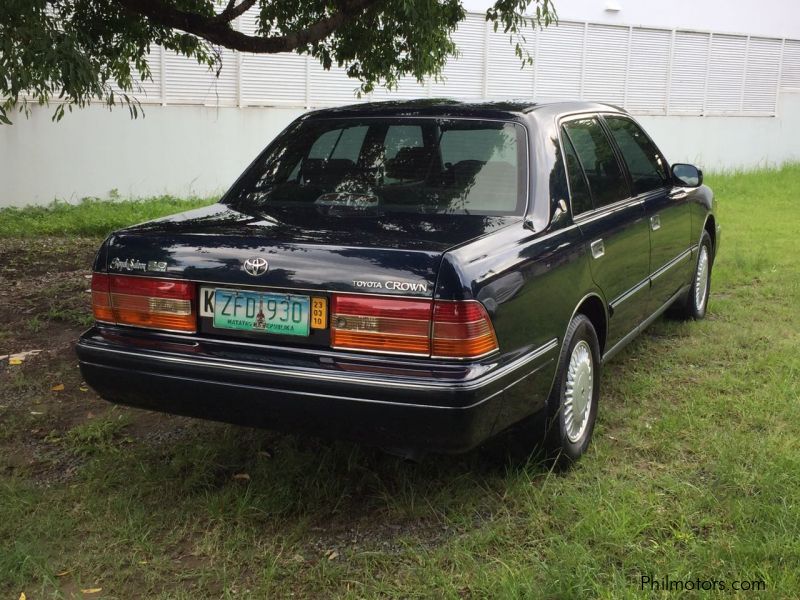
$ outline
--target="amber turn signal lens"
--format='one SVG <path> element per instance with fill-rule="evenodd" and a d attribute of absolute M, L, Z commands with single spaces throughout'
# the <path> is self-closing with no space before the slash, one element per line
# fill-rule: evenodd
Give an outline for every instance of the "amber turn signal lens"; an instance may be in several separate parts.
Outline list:
<path fill-rule="evenodd" d="M 488 314 L 482 304 L 476 301 L 450 301 L 396 298 L 364 295 L 355 296 L 334 295 L 332 299 L 331 320 L 331 345 L 336 348 L 426 356 L 447 359 L 465 359 L 476 358 L 492 353 L 498 349 L 497 339 Z"/>
<path fill-rule="evenodd" d="M 372 296 L 356 296 L 334 295 L 332 299 L 331 314 L 331 345 L 335 348 L 351 349 L 391 353 L 423 355 L 427 357 L 430 353 L 430 321 L 432 301 L 423 299 L 401 299 Z"/>

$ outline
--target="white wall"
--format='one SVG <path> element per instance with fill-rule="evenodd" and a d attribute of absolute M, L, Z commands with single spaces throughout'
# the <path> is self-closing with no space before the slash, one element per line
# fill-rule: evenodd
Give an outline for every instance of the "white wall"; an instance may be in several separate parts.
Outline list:
<path fill-rule="evenodd" d="M 782 92 L 779 97 L 778 116 L 771 118 L 707 116 L 638 116 L 637 118 L 651 135 L 670 162 L 686 162 L 693 163 L 705 170 L 718 170 L 747 169 L 769 166 L 775 166 L 788 162 L 800 161 L 800 144 L 797 140 L 800 133 L 800 90 Z"/>
<path fill-rule="evenodd" d="M 298 109 L 262 108 L 213 108 L 194 106 L 147 106 L 145 118 L 132 121 L 124 110 L 109 111 L 96 107 L 76 112 L 57 124 L 50 121 L 51 110 L 36 108 L 30 120 L 20 120 L 0 135 L 0 182 L 0 206 L 50 203 L 55 198 L 72 201 L 88 196 L 106 197 L 111 189 L 118 189 L 122 197 L 141 197 L 167 193 L 180 196 L 193 194 L 204 196 L 223 192 L 267 143 L 302 111 Z M 800 129 L 800 92 L 782 92 L 777 117 L 639 116 L 640 120 L 672 162 L 692 162 L 707 170 L 760 167 L 800 159 L 800 145 L 797 140 Z"/>
<path fill-rule="evenodd" d="M 665 28 L 683 28 L 716 31 L 724 33 L 743 33 L 776 37 L 800 38 L 800 3 L 796 0 L 713 0 L 553 0 L 559 19 L 630 25 L 640 25 Z M 494 0 L 464 0 L 465 7 L 472 12 L 485 12 Z M 616 11 L 605 10 L 610 5 L 617 5 L 620 10 Z"/>
<path fill-rule="evenodd" d="M 225 190 L 265 145 L 304 110 L 284 108 L 220 108 L 197 106 L 155 106 L 145 106 L 145 117 L 132 120 L 125 109 L 117 108 L 111 112 L 99 106 L 73 112 L 58 123 L 51 122 L 52 108 L 35 107 L 30 119 L 18 118 L 12 126 L 0 128 L 0 206 L 46 204 L 55 199 L 75 201 L 88 196 L 107 197 L 110 190 L 117 189 L 122 197 L 141 197 L 168 193 L 181 196 L 215 194 Z"/>
<path fill-rule="evenodd" d="M 749 168 L 800 159 L 800 6 L 800 0 L 760 0 L 756 14 L 747 0 L 555 0 L 562 24 L 528 36 L 526 43 L 536 62 L 522 71 L 505 35 L 490 33 L 482 14 L 470 14 L 454 36 L 463 55 L 445 66 L 446 82 L 403 83 L 398 91 L 375 90 L 374 99 L 429 96 L 480 98 L 524 97 L 537 99 L 576 98 L 603 100 L 623 105 L 639 116 L 673 162 L 687 160 L 707 169 Z M 141 197 L 169 193 L 178 196 L 220 194 L 272 138 L 307 107 L 352 103 L 355 84 L 338 66 L 327 73 L 305 57 L 295 55 L 227 57 L 219 80 L 185 57 L 175 57 L 156 49 L 152 63 L 154 79 L 143 89 L 144 117 L 132 121 L 124 107 L 110 112 L 99 106 L 68 113 L 60 123 L 51 123 L 52 108 L 34 107 L 30 120 L 18 115 L 13 126 L 0 126 L 0 206 L 46 204 L 57 198 L 74 202 L 86 196 L 106 197 L 113 188 L 123 197 Z M 464 0 L 469 10 L 484 11 L 492 0 Z M 773 37 L 769 39 L 719 35 L 720 31 Z M 604 10 L 609 2 L 620 5 L 617 12 Z M 689 33 L 669 28 L 682 28 L 716 33 Z M 239 27 L 252 29 L 252 14 Z"/>

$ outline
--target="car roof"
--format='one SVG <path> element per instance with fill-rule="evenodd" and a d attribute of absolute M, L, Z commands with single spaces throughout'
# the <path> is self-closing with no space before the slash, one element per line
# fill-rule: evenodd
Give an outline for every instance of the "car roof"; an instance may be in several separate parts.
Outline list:
<path fill-rule="evenodd" d="M 445 98 L 426 98 L 422 99 L 395 101 L 368 102 L 318 110 L 308 113 L 308 118 L 369 117 L 394 117 L 429 116 L 518 120 L 526 117 L 547 118 L 571 113 L 586 112 L 626 112 L 622 109 L 612 104 L 596 102 L 569 100 L 542 102 L 533 102 L 529 100 L 507 100 L 474 102 Z"/>

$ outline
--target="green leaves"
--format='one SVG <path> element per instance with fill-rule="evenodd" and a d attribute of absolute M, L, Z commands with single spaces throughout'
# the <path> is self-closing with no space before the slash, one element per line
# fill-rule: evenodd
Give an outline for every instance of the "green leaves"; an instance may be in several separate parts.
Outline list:
<path fill-rule="evenodd" d="M 439 78 L 448 57 L 459 52 L 450 36 L 467 14 L 460 0 L 257 0 L 259 23 L 255 38 L 244 35 L 216 15 L 229 4 L 220 0 L 3 0 L 0 4 L 0 123 L 10 124 L 13 110 L 28 113 L 30 103 L 45 105 L 58 100 L 52 119 L 59 120 L 74 106 L 82 107 L 96 100 L 110 106 L 124 103 L 134 119 L 141 111 L 135 99 L 137 82 L 150 79 L 150 49 L 159 45 L 219 70 L 221 63 L 217 46 L 240 48 L 268 39 L 271 47 L 312 55 L 326 70 L 335 64 L 345 68 L 349 76 L 360 82 L 360 90 L 366 94 L 378 86 L 395 87 L 401 78 L 411 76 L 421 81 L 429 77 Z M 486 18 L 508 35 L 522 62 L 532 62 L 523 45 L 523 29 L 528 26 L 545 26 L 555 21 L 556 14 L 551 0 L 498 0 L 487 12 Z"/>

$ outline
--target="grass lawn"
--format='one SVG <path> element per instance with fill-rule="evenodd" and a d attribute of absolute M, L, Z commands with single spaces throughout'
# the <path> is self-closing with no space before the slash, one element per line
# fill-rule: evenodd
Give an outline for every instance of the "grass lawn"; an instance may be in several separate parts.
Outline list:
<path fill-rule="evenodd" d="M 158 197 L 131 201 L 118 201 L 87 199 L 78 204 L 71 204 L 64 202 L 55 202 L 48 206 L 30 206 L 22 208 L 8 208 L 0 209 L 0 237 L 35 237 L 53 235 L 61 236 L 68 235 L 103 236 L 115 229 L 178 212 L 206 205 L 214 202 L 216 198 L 177 198 L 169 196 Z"/>
<path fill-rule="evenodd" d="M 640 588 L 641 578 L 722 582 L 725 591 L 695 595 L 750 597 L 754 592 L 733 592 L 734 581 L 764 583 L 763 598 L 796 598 L 800 592 L 800 346 L 798 231 L 800 227 L 800 165 L 777 171 L 707 177 L 718 198 L 723 243 L 714 270 L 709 315 L 703 322 L 658 321 L 604 369 L 599 422 L 590 452 L 572 472 L 553 474 L 535 463 L 508 466 L 484 450 L 459 457 L 432 457 L 413 465 L 356 444 L 308 439 L 111 407 L 82 386 L 71 344 L 87 321 L 86 275 L 98 237 L 38 237 L 62 231 L 88 236 L 102 235 L 112 210 L 95 204 L 70 210 L 0 212 L 0 231 L 28 238 L 0 238 L 0 353 L 43 349 L 19 365 L 0 364 L 0 597 L 149 598 L 333 597 L 356 598 L 631 598 L 661 595 Z M 114 206 L 113 217 L 138 219 L 150 210 L 143 204 L 132 213 Z M 88 230 L 78 225 L 83 217 L 73 210 L 93 215 Z"/>

